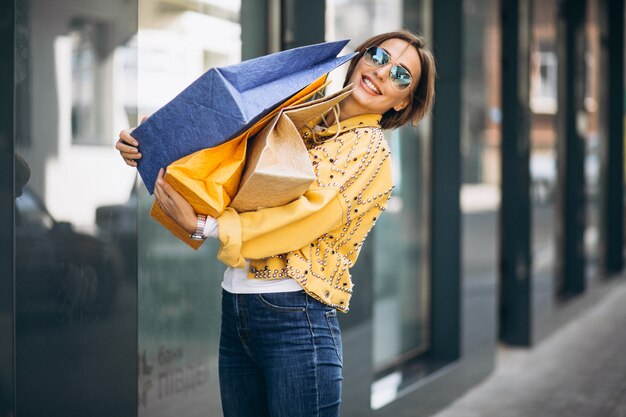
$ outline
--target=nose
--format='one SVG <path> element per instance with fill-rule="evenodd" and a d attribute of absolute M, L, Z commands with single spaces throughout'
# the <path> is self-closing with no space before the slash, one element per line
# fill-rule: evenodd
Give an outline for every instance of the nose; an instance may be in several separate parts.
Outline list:
<path fill-rule="evenodd" d="M 388 66 L 392 63 L 388 63 L 384 65 L 379 67 L 375 67 L 374 73 L 379 80 L 384 81 L 386 81 L 385 80 L 389 73 L 389 69 Z"/>

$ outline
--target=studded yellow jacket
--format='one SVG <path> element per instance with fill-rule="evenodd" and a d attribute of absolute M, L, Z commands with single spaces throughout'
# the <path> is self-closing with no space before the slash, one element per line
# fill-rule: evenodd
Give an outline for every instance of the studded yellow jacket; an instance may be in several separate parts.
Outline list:
<path fill-rule="evenodd" d="M 309 153 L 316 175 L 316 180 L 302 197 L 284 206 L 262 209 L 253 212 L 239 213 L 229 207 L 218 219 L 218 233 L 221 244 L 218 258 L 231 267 L 244 267 L 246 258 L 250 260 L 249 279 L 272 279 L 290 277 L 298 281 L 310 296 L 347 313 L 353 286 L 348 268 L 354 265 L 365 238 L 388 201 L 393 187 L 391 171 L 390 150 L 379 125 L 380 115 L 363 115 L 342 121 L 339 134 L 336 126 L 316 132 L 317 136 L 324 139 L 320 144 L 310 148 Z"/>

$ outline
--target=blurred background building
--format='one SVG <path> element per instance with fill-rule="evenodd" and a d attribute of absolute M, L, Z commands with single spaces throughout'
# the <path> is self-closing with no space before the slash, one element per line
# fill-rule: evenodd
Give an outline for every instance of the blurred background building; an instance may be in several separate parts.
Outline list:
<path fill-rule="evenodd" d="M 624 0 L 117 0 L 110 2 L 90 0 L 11 0 L 0 5 L 0 250 L 0 417 L 221 416 L 217 369 L 222 266 L 215 258 L 218 245 L 210 241 L 194 253 L 149 217 L 151 197 L 113 148 L 118 132 L 159 108 L 208 68 L 302 45 L 350 37 L 349 51 L 371 35 L 404 27 L 425 36 L 438 61 L 437 99 L 433 114 L 417 126 L 386 133 L 393 150 L 396 187 L 387 211 L 370 237 L 353 272 L 356 287 L 350 314 L 341 317 L 344 343 L 343 416 L 426 416 L 449 404 L 492 372 L 498 344 L 532 346 L 594 303 L 606 282 L 622 273 L 624 254 Z M 340 86 L 345 68 L 334 71 L 332 89 Z"/>

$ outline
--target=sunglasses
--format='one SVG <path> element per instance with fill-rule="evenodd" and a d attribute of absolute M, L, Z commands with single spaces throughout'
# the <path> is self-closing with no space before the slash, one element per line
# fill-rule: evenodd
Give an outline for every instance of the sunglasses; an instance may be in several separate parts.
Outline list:
<path fill-rule="evenodd" d="M 405 67 L 399 64 L 393 60 L 387 51 L 379 47 L 370 47 L 365 52 L 363 56 L 364 62 L 368 65 L 375 67 L 381 67 L 386 65 L 391 61 L 393 64 L 390 69 L 389 78 L 395 91 L 400 91 L 404 90 L 410 86 L 412 81 L 412 77 L 410 71 Z"/>

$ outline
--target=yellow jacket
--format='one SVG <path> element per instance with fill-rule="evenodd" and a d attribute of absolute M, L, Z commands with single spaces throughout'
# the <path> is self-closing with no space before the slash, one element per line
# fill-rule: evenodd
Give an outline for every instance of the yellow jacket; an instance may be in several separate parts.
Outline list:
<path fill-rule="evenodd" d="M 232 267 L 244 267 L 246 258 L 250 260 L 249 279 L 272 279 L 290 277 L 296 279 L 309 295 L 346 313 L 353 287 L 348 269 L 355 263 L 364 240 L 389 199 L 393 186 L 391 171 L 390 150 L 379 125 L 380 115 L 369 114 L 342 121 L 339 136 L 336 126 L 316 132 L 317 136 L 327 138 L 321 143 L 308 150 L 317 178 L 302 197 L 284 206 L 262 209 L 253 212 L 239 213 L 229 207 L 218 219 L 218 234 L 222 245 L 218 254 L 220 260 Z"/>

